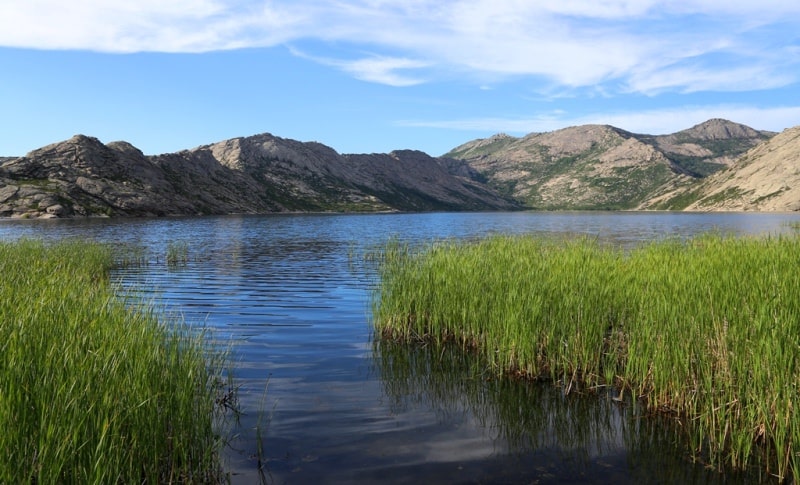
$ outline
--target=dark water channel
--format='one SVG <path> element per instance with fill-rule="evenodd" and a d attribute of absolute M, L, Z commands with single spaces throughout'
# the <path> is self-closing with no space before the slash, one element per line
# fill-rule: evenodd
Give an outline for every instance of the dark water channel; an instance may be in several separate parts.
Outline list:
<path fill-rule="evenodd" d="M 788 232 L 788 222 L 800 222 L 799 214 L 538 213 L 241 216 L 136 220 L 0 221 L 0 239 L 75 237 L 140 246 L 151 264 L 121 270 L 117 275 L 123 287 L 178 313 L 191 325 L 208 327 L 210 338 L 230 348 L 243 414 L 225 458 L 234 483 L 548 483 L 730 483 L 769 480 L 757 471 L 748 476 L 725 476 L 689 460 L 678 427 L 666 419 L 642 416 L 633 403 L 621 405 L 604 395 L 565 395 L 553 386 L 484 378 L 475 359 L 457 352 L 381 344 L 373 340 L 370 319 L 370 291 L 375 276 L 359 256 L 390 238 L 422 243 L 441 238 L 472 238 L 494 233 L 586 234 L 628 245 L 663 237 L 685 237 L 712 229 L 739 234 Z M 163 262 L 169 245 L 184 242 L 188 248 L 186 265 L 170 266 Z M 263 436 L 259 470 L 257 434 Z"/>

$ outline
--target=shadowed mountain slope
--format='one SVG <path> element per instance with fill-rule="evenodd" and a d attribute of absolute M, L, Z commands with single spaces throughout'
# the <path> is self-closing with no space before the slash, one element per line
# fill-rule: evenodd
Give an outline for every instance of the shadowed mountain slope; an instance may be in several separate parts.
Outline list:
<path fill-rule="evenodd" d="M 512 210 L 520 207 L 516 202 L 495 192 L 469 177 L 452 174 L 448 169 L 454 162 L 437 159 L 419 152 L 404 151 L 373 155 L 342 155 L 319 143 L 305 143 L 263 134 L 249 137 L 237 138 L 174 153 L 148 157 L 127 142 L 102 143 L 97 139 L 81 135 L 33 151 L 23 157 L 5 159 L 0 166 L 0 216 L 25 217 L 111 216 L 137 216 L 284 212 L 289 211 L 383 211 L 472 210 Z"/>

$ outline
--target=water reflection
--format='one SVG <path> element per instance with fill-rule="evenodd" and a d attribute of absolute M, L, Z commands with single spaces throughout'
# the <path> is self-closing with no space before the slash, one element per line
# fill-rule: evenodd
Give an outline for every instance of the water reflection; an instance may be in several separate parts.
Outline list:
<path fill-rule="evenodd" d="M 475 482 L 570 483 L 576 481 L 599 483 L 751 483 L 766 480 L 757 466 L 748 473 L 722 474 L 693 463 L 684 445 L 686 438 L 675 421 L 663 416 L 645 416 L 635 402 L 617 402 L 606 391 L 566 395 L 563 390 L 546 381 L 537 383 L 485 375 L 484 366 L 477 356 L 453 346 L 418 346 L 381 342 L 374 345 L 374 359 L 384 393 L 394 413 L 402 414 L 421 408 L 431 409 L 443 423 L 474 419 L 492 443 L 492 454 L 476 448 L 469 441 L 460 443 L 478 462 L 490 455 L 507 455 L 501 462 L 514 462 L 513 468 L 485 475 L 482 469 L 471 470 Z"/>

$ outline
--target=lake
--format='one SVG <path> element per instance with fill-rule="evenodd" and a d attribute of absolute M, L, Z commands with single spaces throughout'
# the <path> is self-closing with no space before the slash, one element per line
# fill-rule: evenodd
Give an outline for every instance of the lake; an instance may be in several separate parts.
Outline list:
<path fill-rule="evenodd" d="M 565 396 L 551 385 L 490 379 L 480 374 L 473 359 L 458 352 L 433 352 L 428 348 L 408 348 L 374 342 L 370 319 L 374 271 L 360 256 L 391 238 L 418 244 L 445 238 L 474 238 L 496 233 L 586 235 L 628 246 L 657 238 L 686 237 L 712 230 L 740 234 L 772 234 L 791 231 L 788 223 L 800 223 L 800 214 L 679 213 L 521 212 L 517 213 L 462 213 L 238 216 L 141 219 L 1 220 L 0 239 L 35 238 L 82 238 L 142 247 L 150 264 L 119 270 L 114 276 L 123 288 L 180 315 L 192 326 L 207 328 L 212 341 L 229 348 L 243 413 L 225 457 L 232 483 L 642 483 L 724 483 L 766 480 L 757 469 L 749 476 L 724 476 L 691 462 L 681 441 L 680 429 L 664 418 L 642 417 L 634 402 L 621 405 L 604 396 Z M 169 265 L 164 261 L 169 245 L 185 242 L 189 257 L 185 265 Z M 257 435 L 264 437 L 260 454 Z"/>

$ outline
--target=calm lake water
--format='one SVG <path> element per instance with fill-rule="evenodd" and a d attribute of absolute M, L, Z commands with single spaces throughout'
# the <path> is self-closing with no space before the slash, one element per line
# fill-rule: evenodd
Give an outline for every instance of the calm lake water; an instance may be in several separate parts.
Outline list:
<path fill-rule="evenodd" d="M 74 237 L 140 246 L 151 264 L 116 273 L 122 286 L 181 314 L 192 326 L 207 327 L 211 338 L 230 348 L 243 413 L 226 458 L 234 483 L 432 483 L 727 483 L 769 479 L 760 475 L 724 477 L 689 460 L 677 428 L 665 420 L 641 417 L 634 405 L 618 405 L 605 396 L 566 396 L 553 386 L 485 379 L 475 370 L 478 363 L 458 353 L 382 345 L 373 341 L 370 318 L 370 292 L 375 276 L 358 256 L 393 237 L 415 243 L 444 238 L 473 238 L 495 233 L 586 234 L 626 245 L 666 237 L 685 237 L 712 230 L 742 234 L 789 232 L 789 222 L 800 222 L 800 214 L 472 213 L 241 216 L 120 220 L 0 221 L 0 240 L 28 237 L 51 239 Z M 187 243 L 189 263 L 171 268 L 163 261 L 170 243 Z M 263 436 L 262 473 L 258 466 L 257 427 Z"/>

